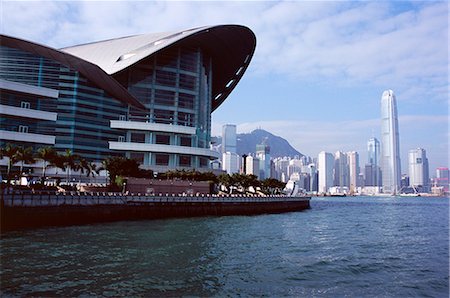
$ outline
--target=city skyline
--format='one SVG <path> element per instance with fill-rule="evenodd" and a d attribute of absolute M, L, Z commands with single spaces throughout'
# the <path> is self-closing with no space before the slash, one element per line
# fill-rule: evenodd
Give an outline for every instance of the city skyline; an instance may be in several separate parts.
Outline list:
<path fill-rule="evenodd" d="M 380 138 L 380 118 L 379 99 L 383 90 L 392 89 L 397 93 L 402 167 L 407 170 L 407 154 L 410 149 L 421 147 L 426 149 L 431 171 L 438 167 L 448 167 L 448 4 L 444 2 L 368 2 L 166 2 L 147 3 L 141 2 L 3 2 L 1 32 L 58 48 L 115 37 L 151 32 L 163 32 L 212 24 L 233 23 L 245 25 L 254 31 L 258 40 L 254 58 L 244 78 L 224 104 L 212 114 L 213 135 L 220 135 L 222 124 L 237 123 L 237 132 L 247 132 L 260 127 L 286 139 L 300 152 L 309 156 L 317 156 L 319 152 L 356 151 L 360 153 L 360 165 L 366 164 L 365 146 L 370 137 Z"/>

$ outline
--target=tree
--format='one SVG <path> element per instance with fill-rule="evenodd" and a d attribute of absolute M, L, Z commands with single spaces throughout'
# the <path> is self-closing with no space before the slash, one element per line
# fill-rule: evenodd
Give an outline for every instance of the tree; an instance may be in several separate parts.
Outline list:
<path fill-rule="evenodd" d="M 230 187 L 233 183 L 232 184 L 232 179 L 230 175 L 226 174 L 221 174 L 217 177 L 218 183 L 226 187 L 227 190 L 230 191 Z"/>
<path fill-rule="evenodd" d="M 33 148 L 31 147 L 23 148 L 25 147 L 18 147 L 16 154 L 17 158 L 17 162 L 20 162 L 20 174 L 18 175 L 22 176 L 23 174 L 23 169 L 25 164 L 33 164 L 35 161 L 33 152 Z"/>
<path fill-rule="evenodd" d="M 139 164 L 136 160 L 123 157 L 119 157 L 115 156 L 117 157 L 112 157 L 108 158 L 102 162 L 103 166 L 103 169 L 107 170 L 109 175 L 109 180 L 111 185 L 119 185 L 115 181 L 119 182 L 118 176 L 127 177 L 145 177 L 152 174 L 152 172 L 139 169 Z"/>
<path fill-rule="evenodd" d="M 38 159 L 42 160 L 43 164 L 42 184 L 44 183 L 46 176 L 46 171 L 47 167 L 54 163 L 55 159 L 57 158 L 57 154 L 56 150 L 52 147 L 42 147 L 40 148 L 39 148 L 37 153 L 36 155 L 37 159 Z"/>
<path fill-rule="evenodd" d="M 285 187 L 286 183 L 285 183 L 273 178 L 270 178 L 263 180 L 261 183 L 263 190 L 267 193 L 273 194 L 280 193 L 281 193 L 281 190 Z"/>
<path fill-rule="evenodd" d="M 7 175 L 7 183 L 9 186 L 10 180 L 10 173 L 12 168 L 14 164 L 18 162 L 18 158 L 17 154 L 18 148 L 10 144 L 6 144 L 6 146 L 1 148 L 0 149 L 0 159 L 2 159 L 6 157 L 8 158 Z"/>
<path fill-rule="evenodd" d="M 66 171 L 67 175 L 67 183 L 69 183 L 70 175 L 70 171 L 72 170 L 76 170 L 79 168 L 77 163 L 76 162 L 78 158 L 78 156 L 73 154 L 71 150 L 70 149 L 66 149 L 65 153 L 61 156 L 63 168 Z"/>
<path fill-rule="evenodd" d="M 92 162 L 89 162 L 84 159 L 82 159 L 82 164 L 84 168 L 86 171 L 86 177 L 91 177 L 89 176 L 95 177 L 95 175 L 99 175 L 100 171 L 101 171 L 101 167 L 98 167 L 96 163 Z"/>

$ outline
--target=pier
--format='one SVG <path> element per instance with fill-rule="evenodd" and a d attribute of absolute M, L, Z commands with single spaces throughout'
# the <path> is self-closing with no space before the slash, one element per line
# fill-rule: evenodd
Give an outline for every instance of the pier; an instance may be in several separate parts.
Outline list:
<path fill-rule="evenodd" d="M 179 217 L 214 216 L 241 215 L 254 215 L 268 213 L 278 213 L 298 211 L 310 208 L 310 197 L 292 197 L 281 195 L 260 196 L 256 195 L 174 195 L 164 194 L 154 195 L 128 194 L 105 192 L 88 193 L 80 192 L 52 193 L 48 192 L 30 193 L 1 193 L 1 232 L 12 230 L 34 228 L 49 226 L 63 226 L 104 222 L 132 220 L 155 219 Z"/>

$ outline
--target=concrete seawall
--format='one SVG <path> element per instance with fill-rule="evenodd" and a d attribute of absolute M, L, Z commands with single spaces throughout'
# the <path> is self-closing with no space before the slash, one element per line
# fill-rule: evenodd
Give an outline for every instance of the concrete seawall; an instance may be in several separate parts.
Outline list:
<path fill-rule="evenodd" d="M 242 215 L 252 215 L 268 213 L 277 213 L 299 211 L 310 208 L 308 197 L 266 196 L 160 196 L 126 195 L 111 193 L 94 193 L 52 194 L 48 193 L 32 194 L 2 194 L 1 201 L 1 232 L 13 230 L 50 226 L 63 226 L 128 220 L 155 219 L 177 217 L 213 216 Z"/>

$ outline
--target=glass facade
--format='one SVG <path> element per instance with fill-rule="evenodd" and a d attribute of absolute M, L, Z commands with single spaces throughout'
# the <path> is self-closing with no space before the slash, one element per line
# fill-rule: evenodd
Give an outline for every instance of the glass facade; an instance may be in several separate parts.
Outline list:
<path fill-rule="evenodd" d="M 128 121 L 144 122 L 160 124 L 193 127 L 196 131 L 195 135 L 189 135 L 178 133 L 164 133 L 153 131 L 145 131 L 145 143 L 201 148 L 209 148 L 210 140 L 211 116 L 211 97 L 212 67 L 211 58 L 199 48 L 179 47 L 173 47 L 147 58 L 114 76 L 128 91 L 146 107 L 145 112 L 131 107 L 127 116 Z M 141 152 L 145 156 L 143 164 L 149 166 L 188 167 L 209 167 L 208 161 L 199 156 L 145 152 Z M 136 143 L 134 135 L 139 131 L 128 130 L 126 141 Z"/>
<path fill-rule="evenodd" d="M 54 129 L 55 147 L 60 152 L 70 149 L 74 154 L 78 154 L 89 160 L 100 161 L 112 155 L 121 155 L 121 153 L 110 151 L 108 141 L 117 141 L 120 136 L 125 136 L 123 131 L 110 129 L 110 120 L 118 120 L 119 115 L 126 115 L 129 106 L 111 97 L 84 77 L 77 71 L 50 59 L 42 57 L 14 48 L 0 46 L 0 78 L 6 80 L 36 86 L 50 88 L 59 91 L 59 96 L 57 100 L 35 99 L 20 99 L 20 103 L 24 101 L 29 101 L 31 106 L 37 109 L 57 112 L 57 118 L 56 123 L 37 121 L 33 120 L 25 124 L 29 126 L 28 132 L 47 132 Z M 27 118 L 17 119 L 2 119 L 1 129 L 11 130 L 16 126 L 23 125 Z M 14 106 L 18 104 L 13 95 L 2 93 L 1 99 L 3 104 Z"/>

